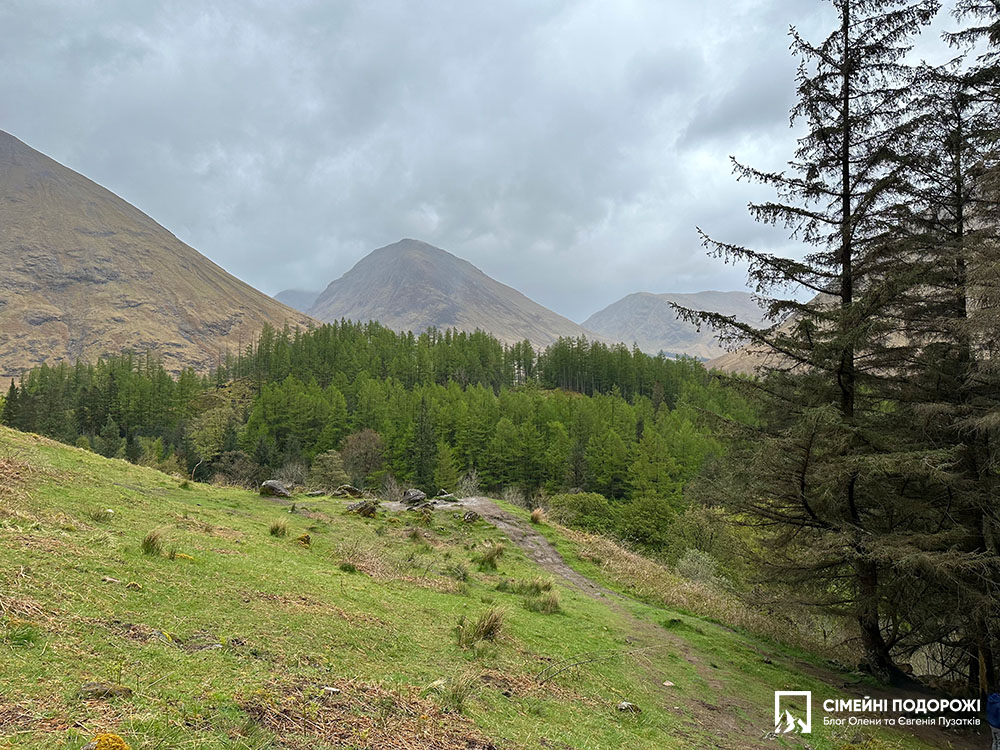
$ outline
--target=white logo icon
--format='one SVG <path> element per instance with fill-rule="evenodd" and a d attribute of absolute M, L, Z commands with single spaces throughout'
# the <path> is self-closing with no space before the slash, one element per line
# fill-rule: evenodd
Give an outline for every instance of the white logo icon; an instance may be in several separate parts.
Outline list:
<path fill-rule="evenodd" d="M 775 691 L 775 733 L 780 734 L 794 733 L 807 734 L 811 733 L 811 713 L 812 703 L 810 691 Z M 790 708 L 791 699 L 805 698 L 805 720 L 796 716 L 796 713 L 800 713 L 799 709 Z"/>

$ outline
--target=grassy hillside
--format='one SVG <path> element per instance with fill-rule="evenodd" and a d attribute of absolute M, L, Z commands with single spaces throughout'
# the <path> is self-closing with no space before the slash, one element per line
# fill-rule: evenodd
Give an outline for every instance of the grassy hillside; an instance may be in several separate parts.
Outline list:
<path fill-rule="evenodd" d="M 846 678 L 820 664 L 714 623 L 613 594 L 563 565 L 513 509 L 501 511 L 526 553 L 485 520 L 467 524 L 455 511 L 440 511 L 427 519 L 409 511 L 368 519 L 344 513 L 341 500 L 298 498 L 294 505 L 236 490 L 200 485 L 0 427 L 0 747 L 80 749 L 101 730 L 121 734 L 133 748 L 560 748 L 700 748 L 807 747 L 824 750 L 948 747 L 939 737 L 871 736 L 864 730 L 819 730 L 809 739 L 762 739 L 770 729 L 773 689 L 810 689 L 831 697 Z M 581 540 L 548 526 L 543 530 L 570 562 L 618 587 L 613 570 L 580 553 Z M 131 690 L 130 696 L 90 700 L 79 696 L 80 687 L 91 680 Z M 476 625 L 489 612 L 503 621 L 495 638 L 477 639 Z M 496 570 L 480 562 L 503 543 Z M 616 710 L 623 699 L 638 705 L 640 714 Z"/>

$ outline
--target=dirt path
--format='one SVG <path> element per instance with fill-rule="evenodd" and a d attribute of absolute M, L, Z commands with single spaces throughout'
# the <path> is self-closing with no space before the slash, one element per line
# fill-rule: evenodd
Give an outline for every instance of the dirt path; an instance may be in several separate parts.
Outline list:
<path fill-rule="evenodd" d="M 695 722 L 705 731 L 716 733 L 718 750 L 742 750 L 746 748 L 774 748 L 774 740 L 764 739 L 771 728 L 736 716 L 754 716 L 760 714 L 760 707 L 748 706 L 735 697 L 736 686 L 725 686 L 713 673 L 712 667 L 697 656 L 685 640 L 652 622 L 635 617 L 625 605 L 633 600 L 598 583 L 571 568 L 551 543 L 531 525 L 484 497 L 471 497 L 440 505 L 438 509 L 461 509 L 474 511 L 504 534 L 536 564 L 586 596 L 602 601 L 620 616 L 626 627 L 626 638 L 636 654 L 663 649 L 680 654 L 698 670 L 699 674 L 715 693 L 715 704 L 710 704 L 697 699 L 686 699 L 674 688 L 663 688 L 662 681 L 670 678 L 656 669 L 652 659 L 634 658 L 645 675 L 662 695 L 663 706 L 683 705 L 692 713 Z M 930 727 L 923 727 L 913 733 L 925 742 L 954 750 L 974 750 L 982 746 L 980 739 L 958 736 Z M 795 665 L 830 684 L 850 690 L 851 686 L 841 685 L 843 677 L 802 662 Z M 407 510 L 402 504 L 384 502 L 383 507 L 389 510 Z M 785 660 L 777 654 L 771 654 L 772 658 Z M 869 687 L 866 694 L 872 695 L 876 693 Z"/>

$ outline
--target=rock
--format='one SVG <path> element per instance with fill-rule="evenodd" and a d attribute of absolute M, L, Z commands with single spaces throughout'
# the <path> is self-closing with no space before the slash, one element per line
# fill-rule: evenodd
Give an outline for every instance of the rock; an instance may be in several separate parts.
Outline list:
<path fill-rule="evenodd" d="M 346 509 L 347 512 L 357 513 L 359 515 L 370 518 L 375 516 L 380 507 L 378 500 L 364 499 L 357 502 L 349 504 Z"/>
<path fill-rule="evenodd" d="M 327 494 L 322 490 L 317 490 L 306 493 L 306 497 L 321 497 Z"/>
<path fill-rule="evenodd" d="M 636 714 L 640 713 L 641 709 L 633 703 L 626 701 L 622 701 L 616 707 L 618 711 Z"/>
<path fill-rule="evenodd" d="M 133 692 L 130 688 L 119 685 L 114 685 L 98 682 L 88 682 L 81 686 L 78 692 L 78 696 L 83 699 L 98 699 L 119 698 L 117 697 L 127 698 L 132 696 Z"/>
<path fill-rule="evenodd" d="M 341 692 L 340 688 L 325 686 L 322 688 L 324 695 L 328 696 L 332 696 L 340 694 Z"/>
<path fill-rule="evenodd" d="M 121 583 L 121 581 L 120 580 L 109 576 L 102 577 L 102 582 L 109 583 Z"/>
<path fill-rule="evenodd" d="M 410 488 L 404 494 L 402 500 L 403 503 L 409 505 L 415 505 L 425 501 L 426 499 L 426 494 L 418 489 Z"/>
<path fill-rule="evenodd" d="M 361 498 L 363 494 L 362 490 L 348 484 L 342 484 L 331 494 L 336 497 L 342 497 Z"/>
<path fill-rule="evenodd" d="M 287 498 L 293 497 L 291 493 L 285 484 L 277 480 L 266 480 L 261 484 L 260 491 L 260 495 Z"/>
<path fill-rule="evenodd" d="M 449 501 L 456 501 L 457 499 L 455 495 L 446 491 L 442 488 L 435 497 L 436 500 Z"/>
<path fill-rule="evenodd" d="M 675 685 L 676 684 L 668 680 L 666 680 L 661 684 L 665 687 L 674 687 Z"/>
<path fill-rule="evenodd" d="M 480 515 L 475 511 L 469 510 L 463 516 L 463 521 L 466 523 L 474 523 L 480 519 Z"/>

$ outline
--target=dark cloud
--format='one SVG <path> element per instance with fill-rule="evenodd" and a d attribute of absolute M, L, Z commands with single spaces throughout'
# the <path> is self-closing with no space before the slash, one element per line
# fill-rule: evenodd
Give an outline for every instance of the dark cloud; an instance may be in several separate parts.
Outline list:
<path fill-rule="evenodd" d="M 455 252 L 552 308 L 578 320 L 631 291 L 689 291 L 742 286 L 743 274 L 706 257 L 697 243 L 696 224 L 726 239 L 782 246 L 784 238 L 750 223 L 743 206 L 760 192 L 731 178 L 728 155 L 767 167 L 783 165 L 795 143 L 786 115 L 794 94 L 794 63 L 788 55 L 787 26 L 821 29 L 826 3 L 797 0 L 621 0 L 506 0 L 501 3 L 463 0 L 351 2 L 214 0 L 207 2 L 136 3 L 132 0 L 7 0 L 0 7 L 5 43 L 0 49 L 0 127 L 122 195 L 228 270 L 265 291 L 323 287 L 372 249 L 408 235 Z"/>

